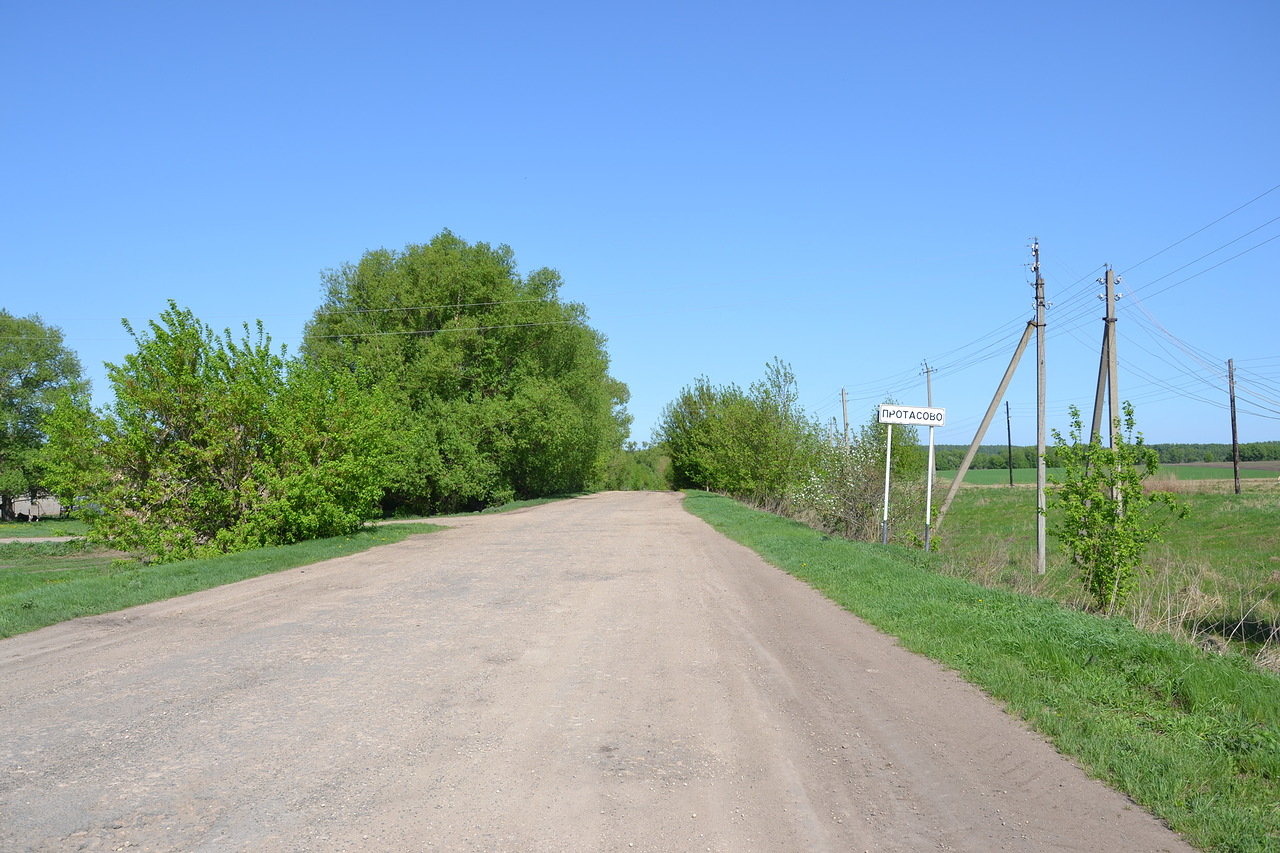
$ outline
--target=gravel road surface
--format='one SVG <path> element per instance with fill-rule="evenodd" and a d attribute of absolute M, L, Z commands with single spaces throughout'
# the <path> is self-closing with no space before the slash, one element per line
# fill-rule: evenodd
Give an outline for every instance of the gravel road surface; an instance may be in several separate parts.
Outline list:
<path fill-rule="evenodd" d="M 445 520 L 453 528 L 376 550 L 123 612 L 71 622 L 0 642 L 0 850 L 353 851 L 1190 851 L 1190 847 L 1122 796 L 1093 781 L 974 689 L 931 662 L 917 657 L 681 510 L 678 494 L 608 493 L 509 513 Z"/>

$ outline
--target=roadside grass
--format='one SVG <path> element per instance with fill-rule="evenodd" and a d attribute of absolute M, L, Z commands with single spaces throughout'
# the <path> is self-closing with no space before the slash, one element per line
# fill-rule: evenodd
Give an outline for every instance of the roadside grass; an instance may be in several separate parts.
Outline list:
<path fill-rule="evenodd" d="M 350 535 L 182 562 L 147 565 L 128 555 L 92 546 L 81 540 L 53 543 L 0 543 L 0 637 L 7 637 L 82 616 L 95 615 L 200 591 L 224 584 L 355 553 L 404 540 L 407 536 L 442 529 L 431 524 L 401 524 L 371 527 Z"/>
<path fill-rule="evenodd" d="M 688 492 L 685 508 L 877 627 L 899 638 L 905 647 L 944 663 L 997 699 L 1051 739 L 1060 751 L 1075 758 L 1089 772 L 1127 794 L 1203 850 L 1237 853 L 1276 851 L 1280 836 L 1280 679 L 1255 668 L 1242 656 L 1209 654 L 1169 636 L 1142 632 L 1124 619 L 1105 619 L 1044 599 L 1008 590 L 992 589 L 936 571 L 937 554 L 835 539 L 800 524 L 703 492 Z"/>
<path fill-rule="evenodd" d="M 61 519 L 42 519 L 32 522 L 0 522 L 0 539 L 9 538 L 82 536 L 87 533 L 87 525 L 82 521 L 70 518 Z"/>

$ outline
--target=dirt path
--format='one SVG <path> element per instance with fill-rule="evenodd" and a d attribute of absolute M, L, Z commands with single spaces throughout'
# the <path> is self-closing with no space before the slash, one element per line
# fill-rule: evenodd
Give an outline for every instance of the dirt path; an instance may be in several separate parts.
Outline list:
<path fill-rule="evenodd" d="M 683 512 L 674 494 L 604 494 L 520 511 L 447 521 L 455 528 L 362 554 L 0 641 L 0 850 L 809 851 L 1191 850 L 1151 818 L 1081 772 L 966 684 L 915 656 Z"/>

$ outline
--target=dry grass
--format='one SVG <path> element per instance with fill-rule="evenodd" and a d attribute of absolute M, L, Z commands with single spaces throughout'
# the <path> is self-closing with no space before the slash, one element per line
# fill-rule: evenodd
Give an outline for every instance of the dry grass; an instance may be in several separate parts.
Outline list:
<path fill-rule="evenodd" d="M 1234 491 L 1234 478 L 1200 479 L 1178 478 L 1173 471 L 1161 468 L 1157 473 L 1144 481 L 1144 492 L 1163 491 L 1178 494 L 1230 493 Z M 1280 492 L 1280 478 L 1241 477 L 1241 492 Z"/>

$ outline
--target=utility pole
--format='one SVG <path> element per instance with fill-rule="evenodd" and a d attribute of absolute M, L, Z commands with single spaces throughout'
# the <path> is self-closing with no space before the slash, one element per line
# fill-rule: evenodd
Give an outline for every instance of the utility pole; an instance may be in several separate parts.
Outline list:
<path fill-rule="evenodd" d="M 929 442 L 927 466 L 926 510 L 925 523 L 924 550 L 930 552 L 931 542 L 932 500 L 935 464 L 934 426 L 929 426 Z M 935 369 L 929 367 L 926 360 L 923 364 L 923 372 L 926 378 L 927 396 L 927 405 L 932 409 L 933 403 L 931 385 L 931 375 Z"/>
<path fill-rule="evenodd" d="M 1109 393 L 1108 412 L 1110 419 L 1110 446 L 1113 450 L 1117 444 L 1117 437 L 1120 426 L 1119 420 L 1121 416 L 1118 387 L 1118 359 L 1116 321 L 1116 301 L 1123 295 L 1116 293 L 1115 288 L 1120 280 L 1109 267 L 1106 272 L 1105 281 L 1107 293 L 1107 322 L 1108 342 L 1107 352 L 1108 364 L 1108 387 Z"/>
<path fill-rule="evenodd" d="M 1046 402 L 1045 319 L 1046 304 L 1044 290 L 1044 281 L 1041 274 L 1038 238 L 1032 241 L 1036 317 L 1035 321 L 1037 342 L 1037 564 L 1037 573 L 1043 575 L 1046 571 Z"/>
<path fill-rule="evenodd" d="M 1014 485 L 1013 464 L 1011 437 L 1011 421 L 1009 405 L 1007 399 L 1005 402 L 1006 414 L 1007 434 L 1008 471 L 1009 477 L 1009 485 L 1012 489 Z"/>
<path fill-rule="evenodd" d="M 1241 494 L 1241 483 L 1239 471 L 1240 457 L 1237 427 L 1236 402 L 1234 372 L 1233 359 L 1227 359 L 1228 370 L 1233 456 L 1234 484 L 1234 490 L 1237 495 Z"/>
<path fill-rule="evenodd" d="M 1108 265 L 1103 279 L 1098 280 L 1105 285 L 1105 293 L 1098 296 L 1106 302 L 1102 345 L 1090 440 L 1097 438 L 1100 434 L 1104 389 L 1107 397 L 1108 431 L 1109 446 L 1115 448 L 1120 414 L 1118 387 L 1118 366 L 1116 342 L 1116 302 L 1123 296 L 1115 291 L 1116 286 L 1121 280 Z"/>
<path fill-rule="evenodd" d="M 843 423 L 844 427 L 843 434 L 844 447 L 847 453 L 850 447 L 850 437 L 848 411 L 847 407 L 848 401 L 846 389 L 842 388 L 841 391 L 843 414 Z"/>

